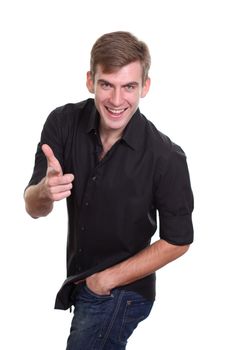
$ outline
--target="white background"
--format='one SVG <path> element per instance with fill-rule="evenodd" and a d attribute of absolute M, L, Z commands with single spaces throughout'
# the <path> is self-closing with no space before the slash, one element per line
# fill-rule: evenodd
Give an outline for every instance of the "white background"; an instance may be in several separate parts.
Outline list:
<path fill-rule="evenodd" d="M 66 217 L 65 202 L 59 202 L 49 217 L 37 220 L 32 219 L 24 212 L 23 191 L 31 175 L 35 151 L 43 123 L 52 109 L 67 102 L 76 102 L 88 97 L 85 85 L 85 74 L 89 67 L 89 55 L 92 44 L 103 33 L 115 30 L 128 30 L 149 44 L 152 57 L 152 86 L 149 94 L 141 103 L 141 111 L 186 151 L 195 199 L 194 223 L 195 227 L 195 242 L 187 255 L 157 272 L 157 302 L 149 319 L 140 326 L 131 338 L 127 349 L 192 350 L 213 348 L 227 350 L 233 348 L 232 333 L 232 205 L 232 127 L 230 123 L 233 113 L 233 20 L 232 1 L 185 0 L 141 1 L 119 0 L 113 1 L 7 0 L 0 3 L 0 20 L 1 52 L 0 57 L 1 119 L 0 126 L 1 174 L 0 287 L 0 348 L 6 350 L 14 349 L 35 350 L 64 350 L 72 316 L 69 312 L 53 310 L 54 298 L 65 276 Z"/>

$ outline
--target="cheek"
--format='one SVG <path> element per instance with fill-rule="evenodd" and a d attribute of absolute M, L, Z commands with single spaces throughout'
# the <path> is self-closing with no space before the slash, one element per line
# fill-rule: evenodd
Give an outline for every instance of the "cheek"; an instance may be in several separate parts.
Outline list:
<path fill-rule="evenodd" d="M 97 89 L 95 92 L 95 97 L 96 101 L 99 101 L 99 103 L 103 102 L 108 99 L 110 94 L 108 92 Z"/>
<path fill-rule="evenodd" d="M 138 104 L 140 99 L 140 95 L 139 92 L 137 92 L 133 94 L 129 96 L 128 95 L 128 100 L 131 105 L 136 105 Z"/>

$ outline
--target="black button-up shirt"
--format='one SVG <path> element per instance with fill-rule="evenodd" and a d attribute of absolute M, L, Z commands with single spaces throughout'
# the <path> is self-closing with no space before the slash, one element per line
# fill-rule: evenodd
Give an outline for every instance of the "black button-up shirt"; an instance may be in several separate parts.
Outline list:
<path fill-rule="evenodd" d="M 65 173 L 73 173 L 75 177 L 71 196 L 67 198 L 68 216 L 67 271 L 67 278 L 57 296 L 55 308 L 67 309 L 72 303 L 72 294 L 75 288 L 74 281 L 81 280 L 94 273 L 102 270 L 128 258 L 150 245 L 151 238 L 157 229 L 157 212 L 159 216 L 159 231 L 160 237 L 170 243 L 177 245 L 191 244 L 193 237 L 193 231 L 191 217 L 193 206 L 193 200 L 185 154 L 180 147 L 175 144 L 166 136 L 157 130 L 155 126 L 137 110 L 127 126 L 121 139 L 116 142 L 102 160 L 98 160 L 102 147 L 98 131 L 99 116 L 92 98 L 76 104 L 68 104 L 53 111 L 49 116 L 44 126 L 36 154 L 34 171 L 29 185 L 37 184 L 46 174 L 47 164 L 46 159 L 41 149 L 41 145 L 45 143 L 49 144 L 60 163 Z M 154 274 L 121 288 L 134 290 L 152 300 L 155 294 L 155 281 Z"/>

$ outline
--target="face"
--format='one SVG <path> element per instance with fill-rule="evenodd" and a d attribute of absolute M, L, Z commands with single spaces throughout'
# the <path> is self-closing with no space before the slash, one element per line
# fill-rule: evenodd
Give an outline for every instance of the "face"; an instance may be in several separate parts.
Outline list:
<path fill-rule="evenodd" d="M 102 132 L 113 132 L 121 134 L 137 109 L 139 104 L 140 98 L 145 97 L 149 89 L 150 83 L 149 77 L 146 81 L 144 85 L 142 85 L 142 68 L 140 62 L 133 62 L 121 68 L 117 71 L 112 73 L 104 73 L 101 65 L 97 65 L 94 80 L 92 79 L 90 71 L 87 74 L 87 85 L 89 92 L 94 93 L 96 107 L 100 115 L 100 127 Z"/>

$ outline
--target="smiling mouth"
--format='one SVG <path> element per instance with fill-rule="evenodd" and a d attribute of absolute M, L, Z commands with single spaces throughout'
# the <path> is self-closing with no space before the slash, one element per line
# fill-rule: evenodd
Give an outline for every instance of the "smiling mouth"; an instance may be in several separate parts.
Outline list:
<path fill-rule="evenodd" d="M 119 116 L 129 108 L 126 108 L 116 109 L 110 108 L 106 106 L 105 108 L 106 108 L 108 112 L 109 112 L 113 115 L 115 116 Z"/>

